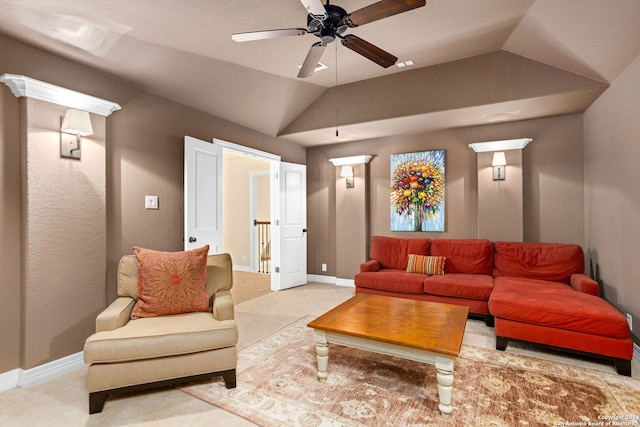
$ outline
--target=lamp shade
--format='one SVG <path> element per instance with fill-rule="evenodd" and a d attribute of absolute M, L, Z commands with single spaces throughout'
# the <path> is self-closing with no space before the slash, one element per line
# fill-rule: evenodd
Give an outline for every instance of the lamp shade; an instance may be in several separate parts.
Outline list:
<path fill-rule="evenodd" d="M 89 112 L 73 109 L 68 109 L 67 111 L 61 127 L 61 132 L 63 132 L 83 136 L 92 135 L 93 131 L 91 123 Z"/>
<path fill-rule="evenodd" d="M 506 160 L 505 153 L 503 152 L 494 152 L 493 156 L 492 165 L 493 166 L 506 166 Z"/>
<path fill-rule="evenodd" d="M 345 178 L 349 177 L 353 177 L 354 175 L 353 167 L 348 165 L 342 167 L 340 176 Z"/>

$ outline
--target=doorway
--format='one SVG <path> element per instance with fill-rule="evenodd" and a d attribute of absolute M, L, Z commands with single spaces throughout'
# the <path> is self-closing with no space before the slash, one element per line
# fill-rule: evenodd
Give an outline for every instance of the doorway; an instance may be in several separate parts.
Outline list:
<path fill-rule="evenodd" d="M 223 183 L 222 187 L 223 203 L 223 248 L 232 255 L 235 270 L 267 274 L 271 273 L 271 202 L 270 189 L 271 185 L 270 166 L 269 161 L 257 157 L 239 153 L 233 150 L 223 149 Z"/>
<path fill-rule="evenodd" d="M 270 198 L 270 236 L 271 290 L 280 290 L 305 284 L 307 280 L 306 195 L 306 166 L 281 161 L 279 156 L 214 138 L 213 144 L 187 136 L 185 136 L 185 213 L 184 217 L 185 233 L 185 250 L 193 249 L 193 245 L 210 244 L 210 253 L 227 252 L 223 243 L 225 236 L 233 239 L 235 230 L 222 233 L 224 225 L 222 210 L 224 205 L 222 188 L 224 179 L 222 158 L 225 152 L 261 160 L 269 164 Z M 248 190 L 243 191 L 241 186 L 232 187 L 228 196 L 248 199 Z M 240 177 L 233 174 L 234 167 L 226 167 L 229 174 L 226 180 L 232 183 Z M 246 219 L 240 229 L 247 230 L 250 220 Z M 242 265 L 243 253 L 238 258 Z M 246 257 L 250 259 L 250 254 L 246 251 Z"/>

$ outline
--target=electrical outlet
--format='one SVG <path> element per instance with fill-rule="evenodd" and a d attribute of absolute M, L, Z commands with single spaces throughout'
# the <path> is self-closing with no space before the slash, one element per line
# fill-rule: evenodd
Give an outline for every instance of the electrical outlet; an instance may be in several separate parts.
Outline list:
<path fill-rule="evenodd" d="M 323 263 L 321 266 L 322 271 L 325 272 L 327 271 L 327 264 Z"/>
<path fill-rule="evenodd" d="M 631 329 L 632 331 L 632 315 L 628 313 L 626 313 L 626 316 L 630 331 Z"/>

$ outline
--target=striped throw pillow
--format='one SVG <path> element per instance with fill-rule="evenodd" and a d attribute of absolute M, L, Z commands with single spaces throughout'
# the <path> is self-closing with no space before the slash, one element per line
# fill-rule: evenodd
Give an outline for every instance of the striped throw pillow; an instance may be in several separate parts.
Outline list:
<path fill-rule="evenodd" d="M 444 268 L 446 257 L 440 256 L 427 256 L 412 254 L 410 254 L 408 260 L 407 272 L 412 272 L 430 275 L 444 275 Z"/>

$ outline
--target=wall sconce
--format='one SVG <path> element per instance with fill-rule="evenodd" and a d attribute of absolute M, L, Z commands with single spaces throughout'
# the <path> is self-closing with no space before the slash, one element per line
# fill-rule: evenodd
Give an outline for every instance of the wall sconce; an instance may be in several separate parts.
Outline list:
<path fill-rule="evenodd" d="M 506 164 L 506 158 L 504 152 L 494 152 L 493 157 L 492 163 L 493 171 L 493 180 L 505 180 Z"/>
<path fill-rule="evenodd" d="M 75 109 L 68 109 L 62 122 L 60 143 L 61 157 L 66 158 L 80 159 L 81 155 L 80 146 L 80 142 L 81 136 L 93 135 L 93 131 L 91 123 L 89 112 Z"/>
<path fill-rule="evenodd" d="M 342 166 L 342 167 L 340 176 L 345 178 L 346 184 L 346 188 L 354 188 L 354 172 L 353 167 L 349 165 Z"/>

